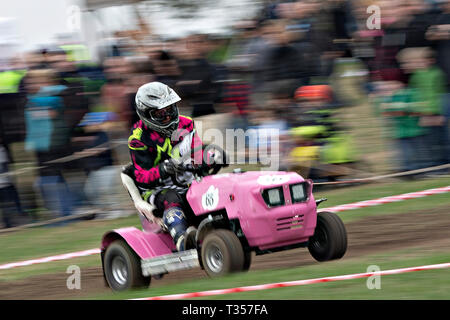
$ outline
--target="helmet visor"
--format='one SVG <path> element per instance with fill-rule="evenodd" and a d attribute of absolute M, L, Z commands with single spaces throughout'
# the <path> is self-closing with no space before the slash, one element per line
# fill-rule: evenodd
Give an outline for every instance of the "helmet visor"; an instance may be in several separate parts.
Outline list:
<path fill-rule="evenodd" d="M 177 117 L 178 113 L 177 107 L 176 103 L 173 104 L 168 106 L 162 109 L 157 109 L 149 110 L 148 112 L 148 116 L 152 121 L 157 122 L 163 124 L 169 123 Z"/>

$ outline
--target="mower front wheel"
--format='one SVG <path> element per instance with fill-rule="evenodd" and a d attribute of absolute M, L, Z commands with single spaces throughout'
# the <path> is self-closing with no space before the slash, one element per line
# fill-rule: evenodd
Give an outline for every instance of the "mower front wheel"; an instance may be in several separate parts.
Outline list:
<path fill-rule="evenodd" d="M 317 223 L 314 235 L 309 240 L 308 249 L 313 258 L 320 262 L 342 258 L 347 250 L 347 235 L 345 227 L 341 219 L 335 214 L 331 212 L 319 212 L 317 216 Z"/>
<path fill-rule="evenodd" d="M 229 230 L 221 229 L 213 231 L 206 236 L 203 242 L 201 251 L 202 263 L 204 268 L 208 275 L 213 277 L 225 275 L 229 273 L 243 271 L 246 260 L 246 257 L 241 243 L 235 234 Z"/>

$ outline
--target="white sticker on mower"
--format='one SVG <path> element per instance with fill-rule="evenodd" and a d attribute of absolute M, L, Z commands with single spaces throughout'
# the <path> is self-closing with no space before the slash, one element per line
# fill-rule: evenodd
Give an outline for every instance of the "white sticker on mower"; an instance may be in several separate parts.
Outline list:
<path fill-rule="evenodd" d="M 263 175 L 265 176 L 260 176 L 257 181 L 258 184 L 265 186 L 267 186 L 275 184 L 280 184 L 288 182 L 290 179 L 289 175 Z"/>
<path fill-rule="evenodd" d="M 206 192 L 202 196 L 202 205 L 203 209 L 208 210 L 214 210 L 217 206 L 219 202 L 219 189 L 214 187 L 215 186 L 210 186 Z"/>

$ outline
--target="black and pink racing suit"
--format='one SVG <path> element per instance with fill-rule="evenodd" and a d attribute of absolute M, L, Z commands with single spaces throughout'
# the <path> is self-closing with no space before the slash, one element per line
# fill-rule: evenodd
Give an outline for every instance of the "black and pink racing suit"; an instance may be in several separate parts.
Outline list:
<path fill-rule="evenodd" d="M 173 134 L 171 138 L 165 136 L 154 130 L 149 128 L 140 120 L 133 125 L 132 131 L 128 141 L 133 168 L 133 173 L 135 182 L 144 200 L 156 206 L 157 210 L 153 214 L 158 217 L 162 217 L 165 224 L 179 250 L 184 250 L 183 243 L 184 235 L 188 226 L 183 210 L 185 195 L 187 189 L 174 185 L 170 177 L 164 176 L 164 174 L 160 169 L 160 163 L 172 157 L 190 156 L 195 164 L 202 164 L 203 158 L 203 147 L 202 142 L 195 129 L 194 123 L 191 118 L 184 116 L 179 116 L 178 130 Z"/>

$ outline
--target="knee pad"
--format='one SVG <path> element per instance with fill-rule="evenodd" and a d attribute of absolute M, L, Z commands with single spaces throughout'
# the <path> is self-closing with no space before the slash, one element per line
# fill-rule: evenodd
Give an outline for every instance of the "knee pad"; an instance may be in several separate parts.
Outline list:
<path fill-rule="evenodd" d="M 178 207 L 182 205 L 183 201 L 182 197 L 177 192 L 173 190 L 168 190 L 164 196 L 164 204 L 166 208 L 167 204 L 169 206 L 178 206 Z"/>
<path fill-rule="evenodd" d="M 175 191 L 173 190 L 167 189 L 162 191 L 156 196 L 155 201 L 155 205 L 156 205 L 158 209 L 160 209 L 164 211 L 169 209 L 172 207 L 176 207 L 180 208 L 182 205 L 184 201 L 182 196 Z"/>
<path fill-rule="evenodd" d="M 175 244 L 178 244 L 183 237 L 188 227 L 183 211 L 177 207 L 173 207 L 164 211 L 163 217 L 163 221 L 173 239 Z"/>

